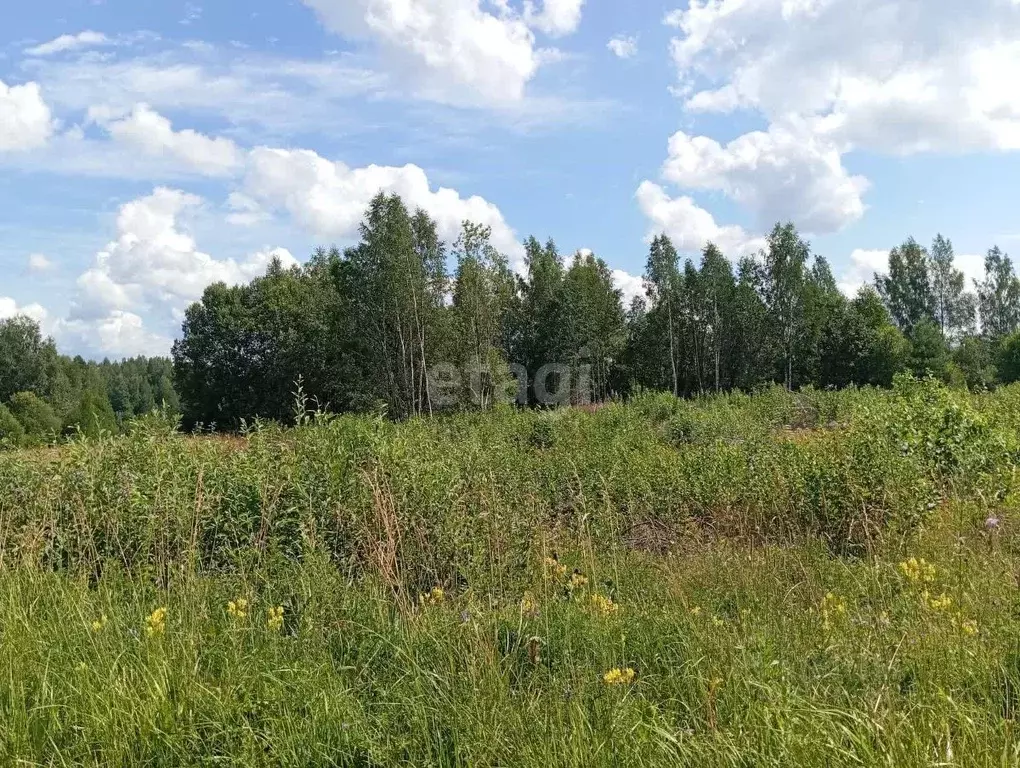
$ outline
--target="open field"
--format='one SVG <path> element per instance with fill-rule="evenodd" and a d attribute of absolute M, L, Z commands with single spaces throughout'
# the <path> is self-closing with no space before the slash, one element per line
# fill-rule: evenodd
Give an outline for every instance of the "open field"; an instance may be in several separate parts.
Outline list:
<path fill-rule="evenodd" d="M 106 765 L 698 765 L 1015 765 L 1020 759 L 1016 719 L 1020 703 L 1020 515 L 1020 387 L 974 396 L 903 378 L 894 391 L 784 392 L 683 401 L 650 395 L 594 411 L 510 411 L 395 423 L 366 417 L 316 418 L 289 430 L 264 425 L 240 439 L 185 438 L 156 417 L 141 422 L 125 437 L 74 443 L 54 451 L 0 454 L 0 757 L 3 764 Z"/>

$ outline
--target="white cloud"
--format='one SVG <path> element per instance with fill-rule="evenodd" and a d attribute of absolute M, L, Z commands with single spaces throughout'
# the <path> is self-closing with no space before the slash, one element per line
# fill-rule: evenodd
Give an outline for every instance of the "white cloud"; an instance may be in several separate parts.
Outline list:
<path fill-rule="evenodd" d="M 645 295 L 644 282 L 642 277 L 631 274 L 623 270 L 617 269 L 612 269 L 612 275 L 615 287 L 621 291 L 623 306 L 628 309 L 634 298 Z"/>
<path fill-rule="evenodd" d="M 750 236 L 741 226 L 719 226 L 709 212 L 700 207 L 689 197 L 671 198 L 661 186 L 649 181 L 643 181 L 636 194 L 640 208 L 651 223 L 649 238 L 662 232 L 669 236 L 678 250 L 690 252 L 700 251 L 709 242 L 716 244 L 726 256 L 732 259 L 755 253 L 764 246 L 764 239 Z"/>
<path fill-rule="evenodd" d="M 372 165 L 353 169 L 340 162 L 332 162 L 311 151 L 258 148 L 251 152 L 244 187 L 244 194 L 266 207 L 286 210 L 299 225 L 320 238 L 341 240 L 355 237 L 369 202 L 380 191 L 399 194 L 411 210 L 420 206 L 437 221 L 440 236 L 451 242 L 457 237 L 463 221 L 468 220 L 492 227 L 492 244 L 519 263 L 523 249 L 497 207 L 479 196 L 464 198 L 455 190 L 441 187 L 433 191 L 424 170 L 414 165 L 394 167 Z"/>
<path fill-rule="evenodd" d="M 29 48 L 24 51 L 28 56 L 45 56 L 77 49 L 107 45 L 113 44 L 105 34 L 89 30 L 76 34 L 64 34 L 48 42 Z"/>
<path fill-rule="evenodd" d="M 625 36 L 621 35 L 612 38 L 607 44 L 607 48 L 618 57 L 622 59 L 630 58 L 636 55 L 638 51 L 638 42 L 636 36 Z"/>
<path fill-rule="evenodd" d="M 0 79 L 0 152 L 29 150 L 42 146 L 48 141 L 54 130 L 54 122 L 49 107 L 43 99 L 39 85 L 33 82 L 17 86 L 8 86 Z"/>
<path fill-rule="evenodd" d="M 540 65 L 533 34 L 524 18 L 510 9 L 508 3 L 497 4 L 497 14 L 483 10 L 481 0 L 302 0 L 314 10 L 327 28 L 344 38 L 369 39 L 380 45 L 380 59 L 416 83 L 422 95 L 446 102 L 470 102 L 503 105 L 522 100 L 527 84 L 535 75 Z M 545 11 L 555 11 L 541 22 L 551 28 L 572 23 L 568 10 L 577 2 L 546 2 Z"/>
<path fill-rule="evenodd" d="M 349 98 L 356 95 L 386 93 L 387 77 L 356 64 L 348 54 L 323 60 L 297 59 L 216 47 L 198 49 L 181 46 L 143 55 L 113 57 L 89 52 L 70 58 L 29 60 L 24 67 L 44 87 L 47 100 L 56 109 L 68 112 L 86 111 L 103 104 L 111 118 L 128 114 L 141 102 L 161 113 L 189 112 L 209 115 L 236 125 L 266 127 L 275 133 L 296 130 L 319 130 L 324 123 L 344 129 L 351 125 Z"/>
<path fill-rule="evenodd" d="M 13 299 L 8 297 L 0 297 L 0 320 L 3 320 L 18 316 L 26 316 L 42 324 L 48 318 L 48 314 L 45 308 L 38 304 L 20 305 Z"/>
<path fill-rule="evenodd" d="M 531 0 L 525 0 L 525 20 L 529 25 L 551 36 L 563 36 L 575 32 L 580 24 L 583 7 L 585 0 L 542 0 L 542 6 L 541 11 L 536 10 L 535 5 Z"/>
<path fill-rule="evenodd" d="M 967 291 L 973 292 L 975 281 L 982 281 L 985 276 L 985 254 L 955 254 L 955 267 L 964 273 L 965 279 L 965 286 Z"/>
<path fill-rule="evenodd" d="M 175 189 L 157 188 L 151 195 L 134 200 L 122 206 L 117 219 L 117 237 L 96 255 L 94 265 L 77 279 L 77 294 L 69 318 L 60 325 L 60 332 L 74 339 L 86 341 L 93 336 L 90 348 L 105 354 L 136 354 L 140 351 L 167 353 L 169 332 L 179 320 L 183 309 L 200 297 L 207 286 L 220 281 L 230 284 L 244 283 L 263 273 L 275 257 L 288 267 L 297 263 L 288 250 L 280 248 L 264 250 L 250 255 L 243 260 L 217 259 L 199 250 L 193 238 L 182 229 L 181 219 L 203 202 L 200 198 Z M 167 332 L 146 329 L 145 323 L 152 321 Z"/>
<path fill-rule="evenodd" d="M 767 132 L 757 131 L 745 134 L 724 146 L 705 136 L 692 137 L 682 132 L 674 133 L 669 142 L 669 157 L 663 169 L 664 178 L 684 188 L 720 191 L 752 212 L 759 227 L 765 230 L 777 221 L 794 220 L 800 228 L 812 233 L 829 233 L 859 219 L 865 213 L 861 194 L 869 187 L 865 178 L 850 175 L 842 164 L 840 152 L 831 142 L 814 136 L 797 123 L 773 124 Z"/>
<path fill-rule="evenodd" d="M 849 297 L 854 297 L 862 286 L 874 283 L 874 277 L 876 273 L 884 273 L 888 271 L 889 249 L 856 249 L 850 254 L 848 266 L 838 280 L 838 288 Z"/>
<path fill-rule="evenodd" d="M 44 254 L 38 253 L 33 253 L 28 256 L 26 267 L 30 273 L 41 273 L 49 271 L 53 269 L 54 265 L 51 260 L 47 258 Z"/>
<path fill-rule="evenodd" d="M 681 31 L 671 47 L 688 109 L 726 112 L 741 108 L 757 110 L 774 121 L 792 114 L 815 119 L 815 130 L 846 146 L 892 152 L 994 150 L 1020 149 L 1020 8 L 1017 0 L 975 0 L 962 13 L 954 0 L 719 0 L 693 0 L 687 9 L 671 12 L 665 21 Z"/>
<path fill-rule="evenodd" d="M 132 312 L 113 310 L 108 315 L 91 320 L 73 319 L 57 321 L 54 325 L 54 334 L 60 346 L 93 351 L 101 355 L 118 357 L 153 356 L 167 355 L 173 343 L 173 338 L 148 330 L 142 317 Z"/>
<path fill-rule="evenodd" d="M 239 170 L 243 163 L 243 154 L 233 141 L 223 138 L 211 138 L 190 129 L 175 131 L 170 121 L 144 104 L 138 104 L 128 116 L 111 121 L 102 110 L 91 110 L 90 116 L 105 127 L 113 139 L 137 148 L 152 156 L 166 158 L 176 161 L 201 174 L 212 176 L 228 176 Z"/>
<path fill-rule="evenodd" d="M 863 285 L 874 284 L 875 273 L 886 274 L 889 268 L 889 249 L 855 249 L 850 255 L 848 265 L 840 276 L 838 286 L 845 295 L 853 297 Z M 955 268 L 961 271 L 965 278 L 965 291 L 974 292 L 974 282 L 984 280 L 984 254 L 956 254 L 954 260 Z"/>
<path fill-rule="evenodd" d="M 242 193 L 235 191 L 229 194 L 227 201 L 227 207 L 231 211 L 226 217 L 227 223 L 236 226 L 253 226 L 266 220 L 269 216 L 262 208 L 257 201 Z"/>

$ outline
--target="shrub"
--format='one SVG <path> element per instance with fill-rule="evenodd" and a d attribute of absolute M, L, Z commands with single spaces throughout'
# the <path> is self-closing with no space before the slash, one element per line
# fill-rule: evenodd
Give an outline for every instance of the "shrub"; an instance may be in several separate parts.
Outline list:
<path fill-rule="evenodd" d="M 24 439 L 25 431 L 21 424 L 4 404 L 0 404 L 0 447 L 19 446 Z"/>
<path fill-rule="evenodd" d="M 60 430 L 60 421 L 51 406 L 36 395 L 30 392 L 19 392 L 12 397 L 9 404 L 9 409 L 24 429 L 26 439 L 30 442 L 37 443 L 50 441 L 56 437 Z"/>
<path fill-rule="evenodd" d="M 1007 384 L 1020 381 L 1020 332 L 1016 332 L 1002 340 L 999 353 L 999 372 L 1001 380 Z"/>

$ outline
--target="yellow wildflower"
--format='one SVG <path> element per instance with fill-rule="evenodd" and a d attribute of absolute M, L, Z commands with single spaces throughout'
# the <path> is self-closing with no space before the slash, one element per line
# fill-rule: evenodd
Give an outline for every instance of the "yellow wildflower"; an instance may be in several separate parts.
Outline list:
<path fill-rule="evenodd" d="M 421 594 L 419 597 L 419 602 L 423 605 L 438 605 L 443 603 L 445 599 L 445 591 L 439 587 L 434 587 L 430 592 Z"/>
<path fill-rule="evenodd" d="M 922 558 L 920 559 L 913 557 L 900 563 L 899 564 L 899 569 L 906 579 L 914 584 L 931 583 L 935 581 L 936 573 L 935 567 Z"/>
<path fill-rule="evenodd" d="M 588 578 L 578 571 L 576 569 L 570 577 L 569 586 L 572 589 L 586 586 L 588 583 Z"/>
<path fill-rule="evenodd" d="M 611 599 L 600 594 L 596 593 L 591 595 L 591 602 L 595 610 L 602 615 L 610 615 L 619 611 L 620 606 Z"/>
<path fill-rule="evenodd" d="M 233 618 L 239 620 L 243 619 L 247 616 L 248 606 L 248 601 L 244 598 L 238 598 L 235 600 L 229 601 L 227 607 L 227 613 Z"/>
<path fill-rule="evenodd" d="M 820 610 L 823 621 L 823 627 L 828 630 L 831 626 L 831 619 L 834 617 L 840 617 L 845 616 L 847 612 L 847 608 L 845 600 L 841 597 L 829 591 L 822 600 Z"/>
<path fill-rule="evenodd" d="M 283 625 L 284 610 L 283 606 L 276 606 L 267 609 L 267 626 L 270 631 L 278 632 L 282 629 Z"/>
<path fill-rule="evenodd" d="M 634 668 L 626 667 L 628 668 L 615 668 L 610 670 L 603 675 L 603 682 L 608 685 L 622 685 L 632 683 L 636 676 Z"/>
<path fill-rule="evenodd" d="M 725 620 L 716 615 L 713 615 L 712 622 L 714 626 L 720 627 L 725 625 Z"/>
<path fill-rule="evenodd" d="M 951 597 L 947 596 L 944 592 L 937 598 L 930 598 L 925 591 L 924 598 L 925 602 L 930 609 L 936 611 L 947 611 L 952 607 L 953 601 Z"/>
<path fill-rule="evenodd" d="M 165 630 L 165 621 L 167 614 L 167 609 L 164 607 L 159 607 L 152 612 L 146 619 L 146 634 L 151 637 L 162 634 Z"/>
<path fill-rule="evenodd" d="M 691 614 L 695 616 L 699 615 L 702 611 L 702 607 L 699 605 L 695 605 L 690 611 Z"/>
<path fill-rule="evenodd" d="M 966 635 L 971 636 L 977 635 L 979 631 L 978 623 L 972 619 L 964 620 L 960 623 L 960 628 Z"/>
<path fill-rule="evenodd" d="M 94 633 L 97 633 L 103 630 L 103 629 L 107 623 L 107 617 L 104 613 L 99 619 L 95 620 L 91 623 L 91 628 Z"/>
<path fill-rule="evenodd" d="M 547 557 L 543 560 L 546 567 L 553 575 L 561 577 L 566 574 L 566 566 L 562 565 L 555 557 Z"/>
<path fill-rule="evenodd" d="M 523 614 L 533 617 L 538 614 L 538 605 L 534 597 L 531 592 L 525 592 L 520 604 L 520 607 Z"/>

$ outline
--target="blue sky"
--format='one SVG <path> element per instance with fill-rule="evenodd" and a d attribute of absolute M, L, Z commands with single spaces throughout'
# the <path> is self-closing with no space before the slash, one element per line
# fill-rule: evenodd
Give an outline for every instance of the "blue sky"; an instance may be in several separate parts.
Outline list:
<path fill-rule="evenodd" d="M 772 221 L 791 219 L 805 232 L 848 293 L 885 265 L 888 249 L 911 235 L 925 243 L 939 231 L 953 239 L 961 268 L 978 277 L 983 252 L 993 244 L 1020 251 L 1015 185 L 1020 171 L 1020 11 L 1018 0 L 975 0 L 962 20 L 949 0 L 630 0 L 254 0 L 243 5 L 225 0 L 42 0 L 3 11 L 0 43 L 0 317 L 23 311 L 38 318 L 63 350 L 95 357 L 167 353 L 185 307 L 213 280 L 243 281 L 259 273 L 273 256 L 301 261 L 319 244 L 351 242 L 366 201 L 382 187 L 428 209 L 451 240 L 464 217 L 490 224 L 497 247 L 517 258 L 525 236 L 554 237 L 563 253 L 589 247 L 609 262 L 626 292 L 638 291 L 648 237 L 663 230 L 692 255 L 712 239 L 732 258 L 755 251 Z"/>

